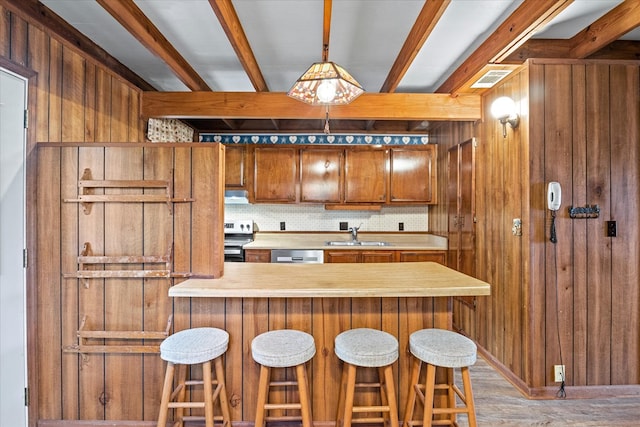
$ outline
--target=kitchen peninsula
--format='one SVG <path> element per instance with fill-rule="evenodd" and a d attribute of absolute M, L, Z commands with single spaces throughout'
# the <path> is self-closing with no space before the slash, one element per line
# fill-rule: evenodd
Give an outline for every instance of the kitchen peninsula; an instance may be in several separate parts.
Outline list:
<path fill-rule="evenodd" d="M 405 402 L 410 363 L 408 348 L 408 336 L 418 329 L 433 327 L 451 328 L 453 296 L 482 296 L 491 294 L 489 284 L 434 262 L 411 262 L 413 263 L 310 264 L 225 263 L 223 277 L 216 279 L 189 279 L 170 288 L 168 293 L 178 305 L 190 304 L 192 314 L 197 306 L 198 326 L 206 325 L 224 327 L 231 336 L 226 359 L 226 372 L 234 420 L 253 420 L 259 370 L 250 355 L 251 340 L 259 334 L 268 330 L 287 328 L 303 330 L 313 335 L 316 342 L 317 353 L 309 365 L 314 421 L 331 421 L 335 419 L 341 365 L 333 350 L 334 340 L 338 333 L 351 328 L 366 327 L 384 330 L 397 337 L 400 345 L 400 355 L 394 370 L 400 402 Z"/>
<path fill-rule="evenodd" d="M 490 285 L 484 282 L 434 262 L 414 262 L 416 263 L 313 264 L 225 263 L 224 276 L 217 279 L 190 279 L 170 288 L 168 296 L 179 297 L 275 297 L 280 298 L 303 297 L 440 297 L 490 295 Z"/>

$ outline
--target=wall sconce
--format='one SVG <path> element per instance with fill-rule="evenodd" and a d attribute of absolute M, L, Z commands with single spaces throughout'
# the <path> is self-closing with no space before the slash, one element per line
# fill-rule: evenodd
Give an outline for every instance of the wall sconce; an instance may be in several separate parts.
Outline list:
<path fill-rule="evenodd" d="M 499 120 L 502 125 L 503 131 L 503 136 L 505 139 L 507 134 L 506 125 L 507 123 L 514 129 L 518 127 L 519 123 L 519 117 L 516 111 L 515 102 L 510 97 L 504 96 L 494 100 L 491 106 L 491 113 L 493 117 Z"/>

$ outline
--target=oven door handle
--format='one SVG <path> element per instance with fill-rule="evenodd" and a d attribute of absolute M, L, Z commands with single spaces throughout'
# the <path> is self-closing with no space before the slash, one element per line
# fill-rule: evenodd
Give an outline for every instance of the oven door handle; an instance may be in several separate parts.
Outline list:
<path fill-rule="evenodd" d="M 225 248 L 224 250 L 224 254 L 227 255 L 241 255 L 242 253 L 242 248 L 237 248 L 229 249 Z"/>

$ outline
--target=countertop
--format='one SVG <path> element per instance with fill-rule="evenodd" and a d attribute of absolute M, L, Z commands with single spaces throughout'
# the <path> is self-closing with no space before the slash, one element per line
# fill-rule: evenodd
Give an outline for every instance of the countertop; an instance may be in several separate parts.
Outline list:
<path fill-rule="evenodd" d="M 487 283 L 434 262 L 413 262 L 409 263 L 376 263 L 294 264 L 251 263 L 224 263 L 224 276 L 217 279 L 189 279 L 169 289 L 169 296 L 174 297 L 434 297 L 490 295 L 490 285 Z"/>
<path fill-rule="evenodd" d="M 328 249 L 341 250 L 345 249 L 388 250 L 447 250 L 447 239 L 443 237 L 424 233 L 377 233 L 359 232 L 358 241 L 380 241 L 389 242 L 389 246 L 331 246 L 326 244 L 327 241 L 348 241 L 352 239 L 349 232 L 337 233 L 313 233 L 257 232 L 254 237 L 254 241 L 244 246 L 245 249 Z"/>

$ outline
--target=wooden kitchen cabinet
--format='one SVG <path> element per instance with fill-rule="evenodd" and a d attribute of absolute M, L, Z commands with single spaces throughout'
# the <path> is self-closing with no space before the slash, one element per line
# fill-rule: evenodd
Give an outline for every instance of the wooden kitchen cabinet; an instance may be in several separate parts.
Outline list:
<path fill-rule="evenodd" d="M 324 263 L 364 263 L 387 262 L 395 262 L 395 251 L 373 250 L 364 251 L 358 250 L 332 250 L 328 251 L 325 251 L 324 258 L 325 256 Z"/>
<path fill-rule="evenodd" d="M 354 263 L 397 262 L 436 262 L 445 265 L 446 251 L 430 251 L 412 250 L 359 250 L 346 249 L 342 250 L 325 250 L 324 255 L 324 263 Z"/>
<path fill-rule="evenodd" d="M 448 220 L 448 235 L 449 249 L 447 253 L 447 266 L 468 275 L 475 277 L 475 137 L 450 148 L 448 152 L 447 212 Z M 466 297 L 456 297 L 456 299 L 474 308 L 476 297 L 468 296 Z"/>
<path fill-rule="evenodd" d="M 256 203 L 321 203 L 349 208 L 368 205 L 375 206 L 398 204 L 436 204 L 436 158 L 437 148 L 434 144 L 417 147 L 388 147 L 381 149 L 370 147 L 297 147 L 289 146 L 267 147 L 233 147 L 236 151 L 227 155 L 226 183 L 228 188 L 242 188 L 240 182 L 247 182 L 247 188 L 253 188 L 252 201 Z M 253 169 L 241 166 L 252 163 Z M 244 148 L 246 152 L 242 153 L 237 148 Z"/>
<path fill-rule="evenodd" d="M 300 196 L 301 202 L 336 203 L 342 202 L 343 198 L 343 169 L 344 149 L 305 149 L 300 149 Z"/>
<path fill-rule="evenodd" d="M 379 150 L 347 149 L 345 153 L 345 203 L 385 203 L 387 199 L 387 166 L 388 150 Z"/>
<path fill-rule="evenodd" d="M 448 176 L 447 193 L 448 235 L 449 246 L 447 266 L 472 276 L 475 276 L 475 195 L 475 137 L 448 149 Z"/>
<path fill-rule="evenodd" d="M 247 164 L 247 150 L 245 145 L 225 145 L 225 188 L 236 189 L 245 189 L 246 186 L 247 174 L 246 168 Z"/>
<path fill-rule="evenodd" d="M 298 169 L 298 151 L 297 147 L 272 147 L 266 148 L 258 147 L 254 151 L 253 198 L 255 202 L 272 203 L 293 203 L 297 202 Z"/>
<path fill-rule="evenodd" d="M 246 249 L 245 252 L 245 262 L 262 263 L 271 263 L 271 250 L 267 249 Z"/>
<path fill-rule="evenodd" d="M 418 150 L 410 148 L 391 148 L 389 156 L 390 190 L 390 203 L 427 203 L 431 204 L 436 203 L 435 197 L 436 193 L 436 169 L 437 147 L 432 144 Z"/>
<path fill-rule="evenodd" d="M 398 251 L 397 256 L 397 262 L 436 262 L 445 265 L 446 255 L 446 251 Z"/>

